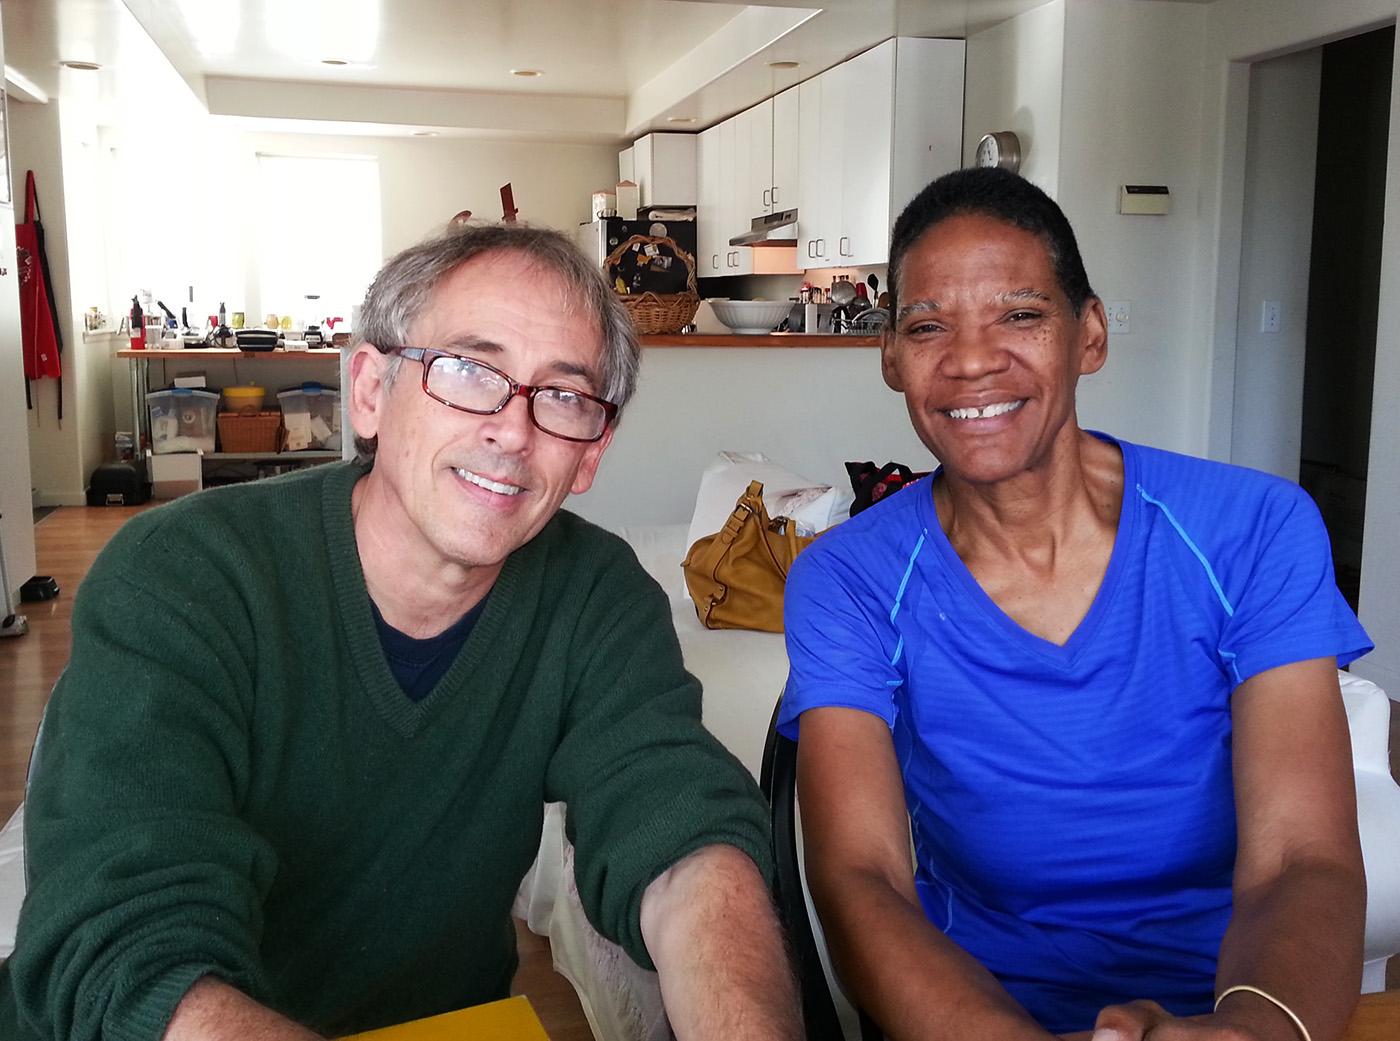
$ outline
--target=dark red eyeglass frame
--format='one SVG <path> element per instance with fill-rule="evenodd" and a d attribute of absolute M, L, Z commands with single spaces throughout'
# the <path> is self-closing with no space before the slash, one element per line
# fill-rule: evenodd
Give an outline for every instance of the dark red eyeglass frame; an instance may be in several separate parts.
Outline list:
<path fill-rule="evenodd" d="M 618 406 L 614 403 L 592 394 L 575 389 L 550 385 L 532 385 L 522 383 L 496 367 L 475 358 L 440 349 L 400 346 L 392 349 L 402 357 L 422 362 L 422 389 L 429 397 L 450 408 L 474 415 L 495 415 L 504 410 L 512 398 L 520 395 L 526 399 L 529 418 L 534 426 L 550 436 L 577 443 L 595 443 L 602 438 L 617 416 Z M 442 357 L 453 358 L 468 361 L 504 379 L 509 387 L 509 392 L 497 407 L 489 410 L 472 409 L 447 400 L 432 391 L 428 385 L 428 375 L 433 361 Z M 540 424 L 534 413 L 534 397 L 541 390 L 564 390 L 596 403 L 604 409 L 605 422 L 597 435 L 591 438 L 579 438 L 561 434 Z"/>

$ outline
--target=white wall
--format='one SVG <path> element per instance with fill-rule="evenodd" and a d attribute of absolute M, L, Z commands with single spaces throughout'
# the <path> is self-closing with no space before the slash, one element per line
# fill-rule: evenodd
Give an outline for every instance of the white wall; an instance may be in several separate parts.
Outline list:
<path fill-rule="evenodd" d="M 1017 134 L 1024 154 L 1020 174 L 1054 197 L 1058 193 L 1061 143 L 1061 102 L 1064 59 L 1065 0 L 1054 0 L 967 39 L 964 114 L 964 165 L 971 165 L 979 139 L 988 132 L 1010 130 Z"/>
<path fill-rule="evenodd" d="M 1103 300 L 1131 302 L 1131 332 L 1110 335 L 1108 363 L 1098 375 L 1080 384 L 1080 422 L 1131 440 L 1198 455 L 1205 452 L 1204 409 L 1199 405 L 1207 386 L 1208 344 L 1198 341 L 1184 318 L 1196 309 L 1194 243 L 1197 226 L 1205 11 L 1200 5 L 1141 0 L 1066 0 L 1063 101 L 1058 199 L 1074 226 L 1092 285 Z M 1165 216 L 1124 216 L 1117 212 L 1120 185 L 1165 183 L 1172 191 L 1172 212 Z"/>
<path fill-rule="evenodd" d="M 58 420 L 59 382 L 50 379 L 31 382 L 32 409 L 27 413 L 31 477 L 42 504 L 71 504 L 82 490 L 80 435 L 81 345 L 75 342 L 71 310 L 65 194 L 60 140 L 59 107 L 55 102 L 43 105 L 10 103 L 11 176 L 17 221 L 23 219 L 26 170 L 34 170 L 39 195 L 52 281 L 50 286 L 59 314 L 59 330 L 64 344 L 60 362 L 64 371 L 62 386 L 64 420 Z"/>
<path fill-rule="evenodd" d="M 510 181 L 521 220 L 569 231 L 588 218 L 592 191 L 616 182 L 617 150 L 616 146 L 470 138 L 379 138 L 270 134 L 239 134 L 235 161 L 244 172 L 251 171 L 259 152 L 289 155 L 352 155 L 376 157 L 380 168 L 383 247 L 387 257 L 439 230 L 459 211 L 470 208 L 476 217 L 497 221 L 501 216 L 500 187 Z M 241 220 L 253 218 L 244 205 Z"/>
<path fill-rule="evenodd" d="M 1237 324 L 1236 307 L 1228 295 L 1215 297 L 1215 285 L 1238 276 L 1239 243 L 1231 237 L 1243 218 L 1243 112 L 1247 111 L 1248 82 L 1237 63 L 1304 49 L 1396 21 L 1396 0 L 1338 0 L 1322 5 L 1303 0 L 1218 0 L 1206 7 L 1206 95 L 1203 120 L 1204 172 L 1202 208 L 1211 218 L 1210 239 L 1201 243 L 1205 263 L 1197 273 L 1199 299 L 1211 302 L 1201 310 L 1200 329 L 1204 338 Z M 1392 81 L 1384 251 L 1382 259 L 1371 436 L 1359 615 L 1378 648 L 1354 666 L 1356 673 L 1376 680 L 1393 693 L 1400 692 L 1400 539 L 1396 539 L 1396 517 L 1400 515 L 1400 457 L 1393 447 L 1400 443 L 1400 412 L 1393 405 L 1400 397 L 1400 175 L 1400 81 Z M 1234 368 L 1234 347 L 1229 338 L 1220 337 L 1213 361 L 1217 378 L 1222 367 Z M 1214 394 L 1210 419 L 1212 429 L 1230 425 L 1229 404 Z"/>
<path fill-rule="evenodd" d="M 929 469 L 934 462 L 913 431 L 902 396 L 886 388 L 880 374 L 878 348 L 644 348 L 639 387 L 602 462 L 593 490 L 566 503 L 567 507 L 608 528 L 631 524 L 689 523 L 702 472 L 718 451 L 761 452 L 805 477 L 849 490 L 844 461 L 904 462 L 916 469 Z"/>
<path fill-rule="evenodd" d="M 0 603 L 0 615 L 8 615 L 17 601 L 19 585 L 36 573 L 35 546 L 30 494 L 31 481 L 23 387 L 23 367 L 19 296 L 19 271 L 16 261 L 14 212 L 11 206 L 0 204 L 0 267 L 6 271 L 0 279 L 0 551 L 5 554 L 7 575 L 12 586 L 12 603 Z M 0 40 L 0 63 L 3 59 L 3 40 Z M 12 102 L 7 108 L 12 112 L 15 106 Z"/>
<path fill-rule="evenodd" d="M 1236 347 L 1231 461 L 1296 481 L 1299 475 L 1307 330 L 1307 313 L 1321 73 L 1321 50 L 1312 49 L 1252 65 L 1248 117 L 1247 154 Z M 1281 312 L 1280 331 L 1272 334 L 1260 332 L 1263 301 L 1278 301 Z"/>

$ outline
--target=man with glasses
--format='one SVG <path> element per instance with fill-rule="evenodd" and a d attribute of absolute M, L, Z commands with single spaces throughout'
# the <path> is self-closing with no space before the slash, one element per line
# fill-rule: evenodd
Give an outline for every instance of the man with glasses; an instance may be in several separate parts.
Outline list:
<path fill-rule="evenodd" d="M 30 886 L 14 956 L 0 973 L 0 1036 L 26 1038 L 295 1039 L 363 1030 L 506 996 L 516 964 L 509 906 L 539 842 L 543 802 L 566 801 L 578 889 L 591 921 L 642 965 L 656 965 L 671 1022 L 681 1038 L 796 1038 L 801 1031 L 789 970 L 759 865 L 767 865 L 766 813 L 746 771 L 700 727 L 698 684 L 684 671 L 665 599 L 623 542 L 559 509 L 567 494 L 587 490 L 635 382 L 639 350 L 627 318 L 602 277 L 561 234 L 521 226 L 463 227 L 394 257 L 369 289 L 349 362 L 348 405 L 359 461 L 190 497 L 133 519 L 97 560 L 75 606 L 73 659 L 55 691 L 35 754 L 27 812 Z"/>

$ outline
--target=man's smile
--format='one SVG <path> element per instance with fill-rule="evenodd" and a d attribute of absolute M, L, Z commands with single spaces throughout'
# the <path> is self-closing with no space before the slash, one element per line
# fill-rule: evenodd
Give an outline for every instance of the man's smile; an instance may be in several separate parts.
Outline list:
<path fill-rule="evenodd" d="M 525 490 L 522 486 L 498 481 L 462 468 L 453 468 L 453 472 L 464 481 L 499 495 L 510 496 L 518 495 Z"/>

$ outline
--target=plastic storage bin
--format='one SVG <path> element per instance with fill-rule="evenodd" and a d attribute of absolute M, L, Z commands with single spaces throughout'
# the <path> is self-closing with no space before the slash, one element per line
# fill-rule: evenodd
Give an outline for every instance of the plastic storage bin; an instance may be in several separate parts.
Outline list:
<path fill-rule="evenodd" d="M 151 450 L 154 454 L 189 452 L 211 453 L 215 450 L 217 410 L 220 396 L 216 393 L 190 388 L 174 388 L 146 394 L 150 416 Z"/>
<path fill-rule="evenodd" d="M 295 388 L 277 393 L 285 430 L 285 451 L 295 451 L 309 449 L 338 451 L 341 447 L 340 403 L 338 390 L 312 381 Z"/>

